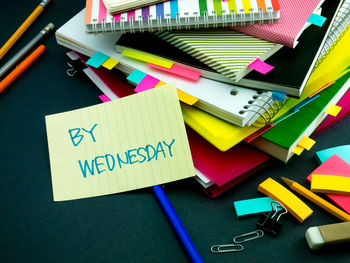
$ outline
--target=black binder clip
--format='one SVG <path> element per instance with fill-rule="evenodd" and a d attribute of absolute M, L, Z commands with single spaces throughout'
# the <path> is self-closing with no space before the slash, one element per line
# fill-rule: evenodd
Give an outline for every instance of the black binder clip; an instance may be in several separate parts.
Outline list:
<path fill-rule="evenodd" d="M 75 76 L 77 73 L 81 73 L 83 69 L 87 68 L 87 67 L 83 61 L 79 58 L 74 60 L 73 59 L 69 59 L 69 62 L 67 63 L 69 67 L 66 72 L 71 77 Z"/>
<path fill-rule="evenodd" d="M 275 201 L 271 203 L 272 209 L 269 213 L 265 213 L 260 216 L 257 224 L 257 228 L 265 232 L 263 233 L 268 233 L 272 236 L 274 237 L 278 235 L 282 227 L 282 223 L 280 222 L 279 221 L 282 215 L 288 213 L 287 209 L 281 204 Z"/>

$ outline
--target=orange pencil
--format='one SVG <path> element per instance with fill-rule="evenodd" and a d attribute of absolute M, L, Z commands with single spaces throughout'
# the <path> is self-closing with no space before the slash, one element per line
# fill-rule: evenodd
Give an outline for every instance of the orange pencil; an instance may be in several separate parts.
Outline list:
<path fill-rule="evenodd" d="M 51 0 L 43 0 L 29 16 L 16 31 L 5 44 L 1 47 L 0 52 L 0 60 L 21 36 L 27 29 L 35 20 L 44 9 L 49 2 L 51 2 Z"/>
<path fill-rule="evenodd" d="M 0 93 L 2 93 L 10 84 L 28 68 L 33 62 L 41 56 L 46 49 L 45 45 L 41 45 L 37 48 L 27 57 L 10 73 L 0 82 Z"/>

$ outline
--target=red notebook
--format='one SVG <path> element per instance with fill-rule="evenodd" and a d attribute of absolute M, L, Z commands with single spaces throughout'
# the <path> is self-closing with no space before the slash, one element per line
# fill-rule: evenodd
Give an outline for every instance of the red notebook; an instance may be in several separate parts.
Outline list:
<path fill-rule="evenodd" d="M 270 156 L 244 143 L 239 144 L 227 151 L 223 152 L 214 147 L 194 131 L 188 127 L 187 132 L 188 138 L 195 167 L 211 180 L 219 187 L 224 185 L 234 179 L 243 175 L 271 158 Z"/>
<path fill-rule="evenodd" d="M 312 174 L 319 174 L 328 175 L 343 176 L 350 177 L 350 165 L 337 155 L 335 154 L 324 162 L 307 177 L 307 181 L 311 182 L 312 178 Z M 349 195 L 327 194 L 325 195 L 337 205 L 348 213 L 350 214 L 350 197 Z"/>

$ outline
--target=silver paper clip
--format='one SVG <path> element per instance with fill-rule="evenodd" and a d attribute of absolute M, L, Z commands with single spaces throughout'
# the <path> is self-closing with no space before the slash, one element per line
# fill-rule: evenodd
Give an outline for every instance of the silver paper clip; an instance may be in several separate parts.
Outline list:
<path fill-rule="evenodd" d="M 213 245 L 211 248 L 211 252 L 216 253 L 224 253 L 235 252 L 239 252 L 244 250 L 244 247 L 242 245 L 238 244 L 224 244 L 220 245 Z"/>
<path fill-rule="evenodd" d="M 261 230 L 257 230 L 247 233 L 243 234 L 239 236 L 234 237 L 233 240 L 234 243 L 238 244 L 250 241 L 257 239 L 258 239 L 264 236 L 264 232 Z"/>

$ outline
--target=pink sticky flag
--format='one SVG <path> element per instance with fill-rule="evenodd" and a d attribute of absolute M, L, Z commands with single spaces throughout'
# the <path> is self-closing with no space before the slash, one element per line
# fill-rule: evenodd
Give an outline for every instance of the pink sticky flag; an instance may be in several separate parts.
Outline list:
<path fill-rule="evenodd" d="M 165 71 L 172 74 L 186 78 L 194 80 L 198 80 L 201 75 L 201 72 L 197 71 L 182 67 L 178 65 L 173 64 L 170 69 L 163 67 L 151 63 L 147 63 L 148 66 L 164 71 Z"/>
<path fill-rule="evenodd" d="M 262 61 L 259 58 L 257 59 L 248 65 L 248 67 L 260 73 L 265 74 L 274 69 L 274 66 L 272 66 Z"/>
<path fill-rule="evenodd" d="M 103 103 L 111 101 L 111 99 L 106 95 L 104 94 L 99 96 L 100 99 Z"/>
<path fill-rule="evenodd" d="M 159 80 L 149 75 L 146 75 L 136 87 L 134 90 L 136 92 L 140 92 L 154 88 L 157 84 L 158 84 Z"/>

